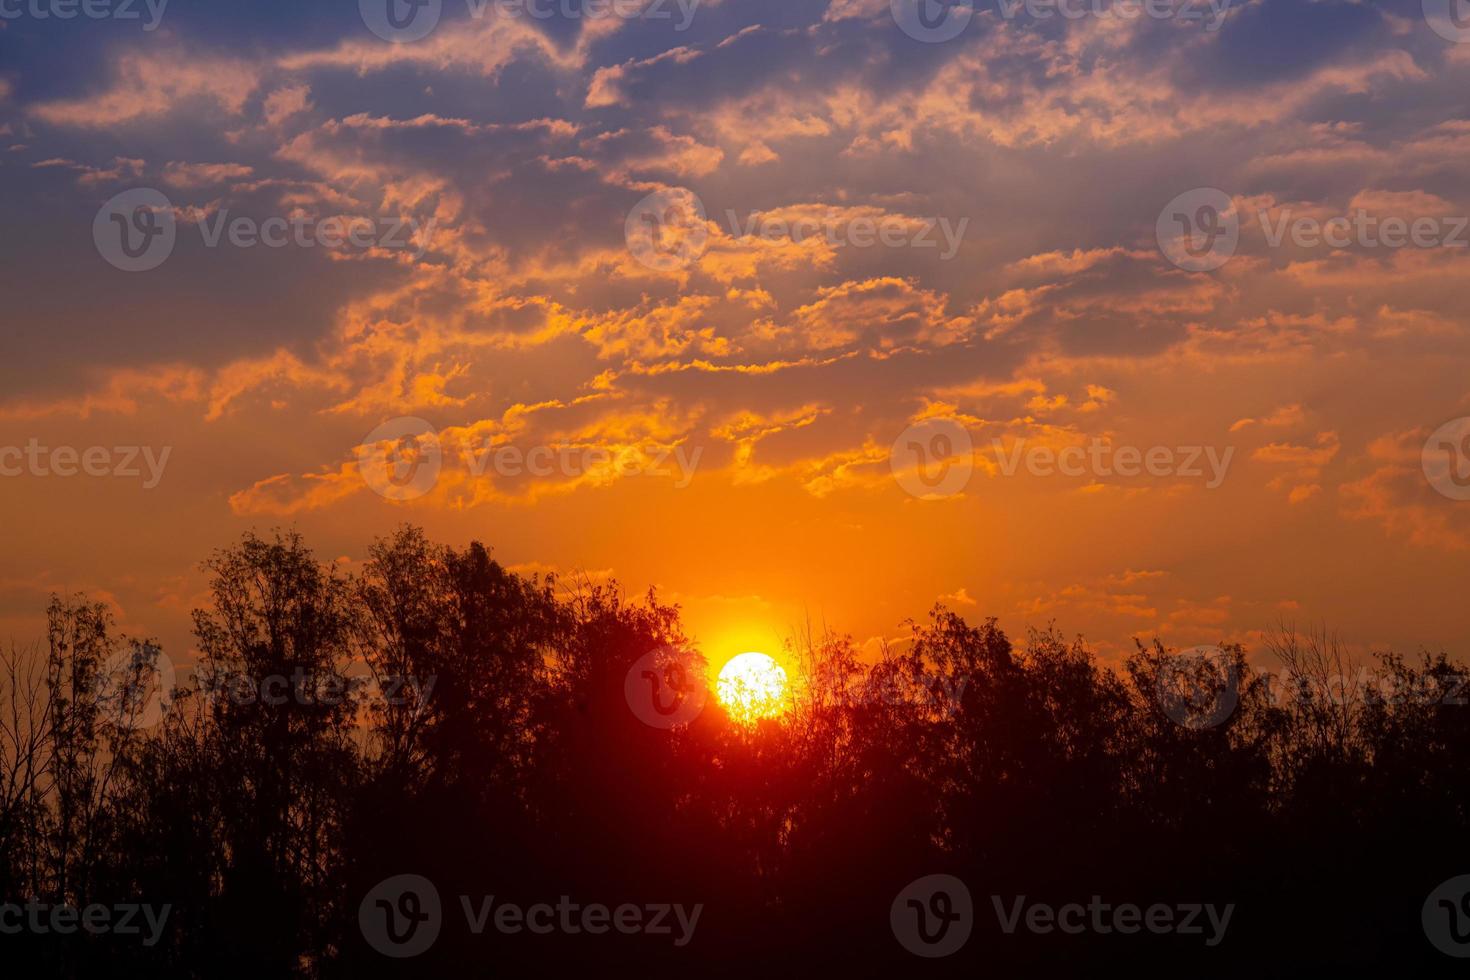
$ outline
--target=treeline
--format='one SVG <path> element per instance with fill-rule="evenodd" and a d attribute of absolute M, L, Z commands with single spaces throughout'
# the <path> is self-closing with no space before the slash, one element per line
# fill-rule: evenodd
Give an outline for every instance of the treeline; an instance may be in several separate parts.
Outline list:
<path fill-rule="evenodd" d="M 555 975 L 578 968 L 614 975 L 976 975 L 1095 975 L 1112 968 L 1274 976 L 1389 969 L 1422 976 L 1455 964 L 1427 942 L 1420 909 L 1439 882 L 1470 870 L 1470 731 L 1465 668 L 1439 656 L 1381 656 L 1371 674 L 1354 673 L 1330 637 L 1282 630 L 1273 643 L 1284 681 L 1254 672 L 1240 647 L 1222 647 L 1215 662 L 1142 644 L 1118 672 L 1099 666 L 1082 643 L 1045 630 L 1016 645 L 991 621 L 974 625 L 939 607 L 872 663 L 841 634 L 795 636 L 788 656 L 803 666 L 787 716 L 751 727 L 734 724 L 713 701 L 685 727 L 653 728 L 629 708 L 625 678 L 651 650 L 687 648 L 676 608 L 602 586 L 511 574 L 478 543 L 460 551 L 406 528 L 375 544 L 359 576 L 318 560 L 298 535 L 249 536 L 208 560 L 211 604 L 195 614 L 198 667 L 161 701 L 152 689 L 162 657 L 157 644 L 118 637 L 105 607 L 81 597 L 52 599 L 45 645 L 10 649 L 0 664 L 0 904 L 168 908 L 166 922 L 138 934 L 50 928 L 0 932 L 0 958 L 14 976 L 172 976 Z M 1214 947 L 1188 935 L 1004 932 L 991 906 L 998 901 L 1233 903 L 1229 933 Z M 541 934 L 467 930 L 460 901 L 701 903 L 698 931 L 685 946 L 651 934 Z M 961 952 L 940 961 L 912 957 L 889 929 L 890 903 L 910 881 L 937 872 L 962 878 L 975 898 L 975 933 Z M 427 877 L 444 901 L 444 927 L 433 947 L 411 960 L 386 958 L 363 938 L 362 902 L 377 883 L 401 873 Z"/>

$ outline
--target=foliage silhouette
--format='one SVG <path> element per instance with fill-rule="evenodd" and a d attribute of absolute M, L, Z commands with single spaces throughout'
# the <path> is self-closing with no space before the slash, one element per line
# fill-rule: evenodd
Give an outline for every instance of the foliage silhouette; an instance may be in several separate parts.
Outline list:
<path fill-rule="evenodd" d="M 663 731 L 629 710 L 624 677 L 650 650 L 689 648 L 676 610 L 652 594 L 632 602 L 616 587 L 512 574 L 476 542 L 459 551 L 407 526 L 375 544 L 355 577 L 317 559 L 297 534 L 251 535 L 208 560 L 211 607 L 195 612 L 198 669 L 166 697 L 158 724 L 144 725 L 159 647 L 116 635 L 107 607 L 82 598 L 52 600 L 45 650 L 12 647 L 0 661 L 0 901 L 168 904 L 169 924 L 153 947 L 132 936 L 24 932 L 0 937 L 7 965 L 55 976 L 91 976 L 104 969 L 155 976 L 425 976 L 467 967 L 527 976 L 583 969 L 618 975 L 787 975 L 813 967 L 835 976 L 1041 971 L 1050 976 L 1181 969 L 1195 976 L 1444 971 L 1454 963 L 1425 941 L 1419 908 L 1437 883 L 1463 871 L 1470 818 L 1470 722 L 1463 690 L 1470 674 L 1441 653 L 1413 662 L 1387 652 L 1374 671 L 1355 673 L 1335 637 L 1281 626 L 1271 643 L 1285 680 L 1262 677 L 1239 647 L 1223 647 L 1219 669 L 1143 643 L 1117 672 L 1099 665 L 1083 643 L 1046 629 L 1015 646 L 992 619 L 976 625 L 939 606 L 871 662 L 847 636 L 805 628 L 786 651 L 801 671 L 784 718 L 736 725 L 713 700 L 691 723 Z M 1227 939 L 1209 948 L 1199 936 L 1004 933 L 993 905 L 1021 896 L 1044 902 L 1235 903 Z M 666 935 L 473 933 L 464 913 L 491 894 L 500 902 L 702 903 L 695 940 L 679 947 Z M 889 932 L 889 903 L 910 880 L 941 871 L 967 881 L 975 901 L 975 934 L 947 960 L 914 959 Z M 386 959 L 363 938 L 358 907 L 378 881 L 408 872 L 429 878 L 443 900 L 443 930 L 430 950 L 411 960 Z M 1204 725 L 1164 694 L 1182 681 L 1192 692 L 1231 696 L 1230 711 Z"/>

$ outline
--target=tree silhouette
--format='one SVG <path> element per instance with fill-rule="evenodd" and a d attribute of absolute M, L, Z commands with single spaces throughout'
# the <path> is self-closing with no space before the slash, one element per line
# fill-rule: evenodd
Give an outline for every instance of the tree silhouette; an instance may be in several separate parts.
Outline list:
<path fill-rule="evenodd" d="M 618 586 L 512 574 L 478 542 L 457 550 L 407 526 L 374 543 L 357 575 L 318 560 L 296 533 L 252 534 L 207 560 L 210 606 L 195 613 L 198 664 L 160 699 L 158 645 L 117 635 L 107 607 L 80 597 L 50 603 L 46 644 L 0 655 L 0 900 L 70 906 L 148 902 L 171 909 L 156 946 L 122 934 L 25 930 L 0 936 L 7 966 L 78 978 L 106 969 L 157 976 L 416 976 L 486 964 L 513 975 L 579 970 L 657 975 L 823 972 L 856 976 L 1036 969 L 1055 976 L 1182 969 L 1199 976 L 1375 970 L 1425 975 L 1454 963 L 1429 944 L 1420 915 L 1435 884 L 1468 870 L 1461 852 L 1470 821 L 1470 672 L 1443 654 L 1380 654 L 1373 670 L 1354 664 L 1332 634 L 1281 626 L 1265 645 L 1282 669 L 1267 677 L 1238 645 L 1179 652 L 1143 642 L 1117 670 L 1053 628 L 1031 631 L 1018 646 L 990 619 L 974 625 L 941 606 L 869 657 L 844 634 L 807 625 L 787 641 L 794 683 L 785 715 L 746 724 L 711 699 L 667 725 L 633 707 L 639 691 L 675 698 L 709 667 L 655 592 L 631 601 Z M 1232 903 L 1237 909 L 1226 940 L 1213 947 L 1190 935 L 1007 932 L 995 910 L 1023 895 L 1030 902 Z M 554 904 L 565 896 L 583 903 L 681 903 L 703 907 L 695 941 L 680 947 L 664 936 L 471 929 L 482 903 Z M 936 872 L 959 877 L 973 893 L 975 936 L 952 958 L 915 959 L 889 929 L 890 904 L 909 883 Z M 409 873 L 433 881 L 443 909 L 438 939 L 415 959 L 386 958 L 371 942 L 359 913 L 378 882 Z"/>

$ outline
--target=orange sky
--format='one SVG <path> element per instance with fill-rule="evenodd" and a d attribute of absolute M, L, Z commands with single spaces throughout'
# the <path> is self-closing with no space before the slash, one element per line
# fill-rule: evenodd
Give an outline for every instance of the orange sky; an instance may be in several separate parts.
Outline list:
<path fill-rule="evenodd" d="M 1282 617 L 1325 622 L 1356 646 L 1461 648 L 1470 619 L 1461 594 L 1470 546 L 1470 504 L 1438 490 L 1423 447 L 1440 425 L 1470 415 L 1465 261 L 1453 228 L 1469 210 L 1470 120 L 1464 119 L 1470 50 L 1433 32 L 1412 6 L 1269 2 L 1232 12 L 1222 28 L 1101 18 L 1045 23 L 981 14 L 958 38 L 931 44 L 904 35 L 883 0 L 788 5 L 704 0 L 687 28 L 641 20 L 551 25 L 454 9 L 422 40 L 389 44 L 356 17 L 292 12 L 244 25 L 180 10 L 156 30 L 5 23 L 12 59 L 0 65 L 0 167 L 10 237 L 4 245 L 5 340 L 0 400 L 0 493 L 7 521 L 0 561 L 0 635 L 36 639 L 47 593 L 83 589 L 111 601 L 127 630 L 159 636 L 186 661 L 190 609 L 203 601 L 199 561 L 249 528 L 298 527 L 322 554 L 353 567 L 372 538 L 407 520 L 452 543 L 483 539 L 505 565 L 658 587 L 715 657 L 776 646 L 808 617 L 874 644 L 938 601 L 1016 632 L 1054 622 L 1114 659 L 1142 636 L 1181 646 L 1256 638 Z M 375 493 L 361 466 L 367 434 L 400 418 L 424 419 L 441 456 L 437 480 L 405 501 Z M 1195 272 L 1170 260 L 1171 202 L 1197 188 L 1222 190 L 1239 234 L 1219 267 Z M 932 500 L 916 496 L 891 451 L 912 425 L 969 437 L 969 480 Z M 1360 214 L 1432 221 L 1437 239 L 1405 245 L 1273 242 L 1273 228 Z M 158 266 L 129 272 L 109 238 L 139 216 L 116 196 L 142 187 L 161 195 L 174 238 Z M 1168 449 L 1171 463 L 1140 474 L 1005 465 L 1012 452 Z M 501 447 L 571 453 L 578 462 L 531 477 L 475 456 Z M 98 475 L 59 476 L 18 456 L 30 444 L 96 455 Z M 236 218 L 258 228 L 304 228 L 280 247 L 210 236 Z M 1282 64 L 1275 36 L 1310 13 L 1320 39 Z M 329 246 L 328 218 L 369 223 L 371 242 Z M 128 476 L 117 447 L 146 447 L 161 470 Z M 1178 470 L 1207 451 L 1229 461 L 1217 481 Z"/>

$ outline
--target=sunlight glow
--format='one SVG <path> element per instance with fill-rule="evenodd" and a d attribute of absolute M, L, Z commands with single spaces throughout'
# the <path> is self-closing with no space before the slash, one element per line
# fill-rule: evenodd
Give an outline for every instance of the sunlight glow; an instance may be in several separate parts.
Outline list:
<path fill-rule="evenodd" d="M 787 682 L 786 672 L 774 659 L 764 653 L 748 652 L 733 657 L 725 664 L 718 675 L 716 692 L 719 700 L 733 719 L 745 724 L 752 724 L 761 719 L 777 716 L 782 711 Z"/>

